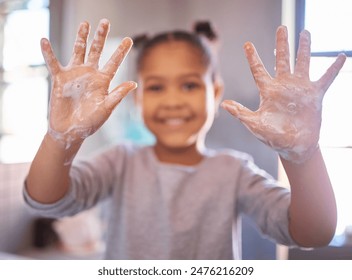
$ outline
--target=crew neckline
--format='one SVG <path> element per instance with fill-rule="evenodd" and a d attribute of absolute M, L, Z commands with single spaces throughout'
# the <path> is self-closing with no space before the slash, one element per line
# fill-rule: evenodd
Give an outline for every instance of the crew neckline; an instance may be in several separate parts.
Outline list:
<path fill-rule="evenodd" d="M 206 148 L 205 149 L 203 155 L 203 159 L 198 163 L 194 165 L 186 165 L 174 163 L 161 162 L 157 157 L 157 156 L 154 150 L 154 146 L 147 146 L 145 147 L 147 152 L 158 167 L 167 168 L 172 168 L 187 171 L 192 171 L 198 168 L 207 162 L 207 161 L 214 153 L 214 151 L 210 149 Z"/>

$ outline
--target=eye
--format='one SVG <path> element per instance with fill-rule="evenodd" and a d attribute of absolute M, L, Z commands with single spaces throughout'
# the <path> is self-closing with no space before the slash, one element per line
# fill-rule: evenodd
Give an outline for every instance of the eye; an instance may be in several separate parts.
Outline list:
<path fill-rule="evenodd" d="M 150 84 L 152 85 L 148 85 L 146 88 L 147 93 L 148 92 L 157 93 L 161 92 L 164 88 L 163 85 L 159 84 Z"/>
<path fill-rule="evenodd" d="M 195 82 L 186 82 L 182 84 L 182 89 L 185 91 L 192 91 L 197 89 L 200 88 L 200 84 Z"/>

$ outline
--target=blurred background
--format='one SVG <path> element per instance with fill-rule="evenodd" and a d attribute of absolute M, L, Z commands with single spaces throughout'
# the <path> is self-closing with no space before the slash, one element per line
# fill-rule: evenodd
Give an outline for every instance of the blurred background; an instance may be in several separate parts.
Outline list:
<path fill-rule="evenodd" d="M 107 60 L 123 37 L 147 33 L 152 35 L 160 31 L 179 29 L 190 29 L 196 20 L 209 20 L 218 32 L 221 43 L 219 58 L 220 69 L 225 85 L 224 99 L 234 99 L 254 111 L 259 105 L 259 96 L 242 49 L 246 40 L 254 43 L 269 73 L 274 74 L 275 59 L 274 54 L 276 29 L 281 24 L 288 25 L 293 61 L 299 31 L 306 27 L 312 34 L 312 78 L 318 78 L 341 50 L 350 55 L 352 36 L 346 31 L 352 22 L 347 13 L 350 9 L 340 7 L 352 6 L 348 0 L 327 1 L 255 0 L 103 0 L 8 0 L 0 2 L 0 203 L 0 251 L 7 254 L 5 258 L 17 257 L 36 258 L 100 258 L 104 245 L 104 220 L 101 216 L 102 209 L 94 209 L 77 217 L 60 221 L 55 221 L 32 216 L 24 209 L 21 192 L 24 178 L 47 127 L 47 106 L 49 97 L 50 81 L 40 50 L 39 42 L 42 37 L 50 38 L 55 53 L 63 65 L 68 62 L 78 26 L 81 21 L 89 21 L 93 32 L 101 18 L 108 18 L 112 24 L 101 63 Z M 347 194 L 351 181 L 348 168 L 351 164 L 352 131 L 346 125 L 351 113 L 349 108 L 351 101 L 347 89 L 351 90 L 351 63 L 349 59 L 325 100 L 321 144 L 339 204 L 339 224 L 334 241 L 326 248 L 311 251 L 289 250 L 261 237 L 250 220 L 244 217 L 242 247 L 244 259 L 329 258 L 348 258 L 352 256 L 351 245 L 352 204 Z M 207 138 L 207 146 L 211 148 L 231 148 L 250 153 L 256 164 L 287 184 L 276 154 L 259 141 L 239 122 L 221 109 Z M 133 99 L 130 95 L 120 104 L 111 117 L 98 132 L 87 140 L 80 151 L 78 158 L 86 157 L 110 145 L 125 141 L 148 144 L 153 142 L 153 138 L 145 128 L 133 106 Z M 132 51 L 113 81 L 111 87 L 135 77 L 134 66 L 134 52 Z"/>

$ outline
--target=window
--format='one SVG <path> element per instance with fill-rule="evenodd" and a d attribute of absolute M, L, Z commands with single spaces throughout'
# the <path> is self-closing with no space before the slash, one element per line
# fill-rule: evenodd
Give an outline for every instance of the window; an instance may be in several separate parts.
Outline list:
<path fill-rule="evenodd" d="M 350 14 L 352 7 L 352 1 L 348 0 L 322 0 L 318 1 L 308 0 L 306 1 L 299 1 L 297 19 L 297 33 L 304 28 L 310 31 L 312 38 L 311 50 L 312 54 L 310 75 L 312 80 L 317 80 L 327 68 L 336 58 L 337 54 L 343 51 L 348 57 L 346 62 L 340 73 L 326 94 L 323 103 L 323 119 L 321 131 L 320 145 L 334 189 L 337 201 L 338 211 L 338 224 L 336 232 L 335 245 L 342 245 L 345 241 L 345 233 L 351 232 L 352 224 L 352 196 L 350 195 L 352 186 L 352 127 L 348 124 L 352 117 L 352 112 L 351 108 L 352 100 L 352 36 L 350 36 L 350 26 L 352 26 L 352 18 Z"/>
<path fill-rule="evenodd" d="M 16 1 L 17 5 L 10 5 L 6 6 L 6 1 L 0 5 L 1 10 L 7 9 L 5 13 L 1 13 L 0 35 L 2 38 L 2 44 L 0 44 L 1 81 L 0 98 L 0 162 L 6 163 L 23 162 L 32 160 L 46 129 L 47 123 L 48 83 L 47 76 L 47 72 L 40 49 L 40 38 L 49 36 L 49 5 L 48 1 L 42 0 L 33 0 L 29 1 Z"/>

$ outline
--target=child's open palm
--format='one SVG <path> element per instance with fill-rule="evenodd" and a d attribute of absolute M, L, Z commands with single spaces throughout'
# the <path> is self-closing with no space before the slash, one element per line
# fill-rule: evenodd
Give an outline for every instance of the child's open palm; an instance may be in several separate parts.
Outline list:
<path fill-rule="evenodd" d="M 289 59 L 289 50 L 286 27 L 280 26 L 277 31 L 276 54 L 276 74 L 274 78 L 269 75 L 259 57 L 252 43 L 245 43 L 245 52 L 254 78 L 260 93 L 260 105 L 258 110 L 253 112 L 236 102 L 229 100 L 224 101 L 222 106 L 241 121 L 257 138 L 279 152 L 282 157 L 293 162 L 300 163 L 308 160 L 318 145 L 321 122 L 322 101 L 325 93 L 344 64 L 345 56 L 341 54 L 319 80 L 314 82 L 310 81 L 309 75 L 310 53 L 310 35 L 308 31 L 303 31 L 300 36 L 299 46 L 296 65 L 293 73 L 291 73 Z"/>
<path fill-rule="evenodd" d="M 52 83 L 52 89 L 50 101 L 49 124 L 49 134 L 55 139 L 61 142 L 67 147 L 74 143 L 80 143 L 87 137 L 95 132 L 107 119 L 115 107 L 129 91 L 133 90 L 137 85 L 133 82 L 126 82 L 113 89 L 109 94 L 109 85 L 120 65 L 132 46 L 132 39 L 125 38 L 103 68 L 99 70 L 99 61 L 109 29 L 109 22 L 106 20 L 101 20 L 97 29 L 86 60 L 85 59 L 87 40 L 89 32 L 89 25 L 87 22 L 81 23 L 77 35 L 71 59 L 69 63 L 66 67 L 61 66 L 53 53 L 52 49 L 48 40 L 44 39 L 41 42 L 42 52 L 51 75 Z"/>

